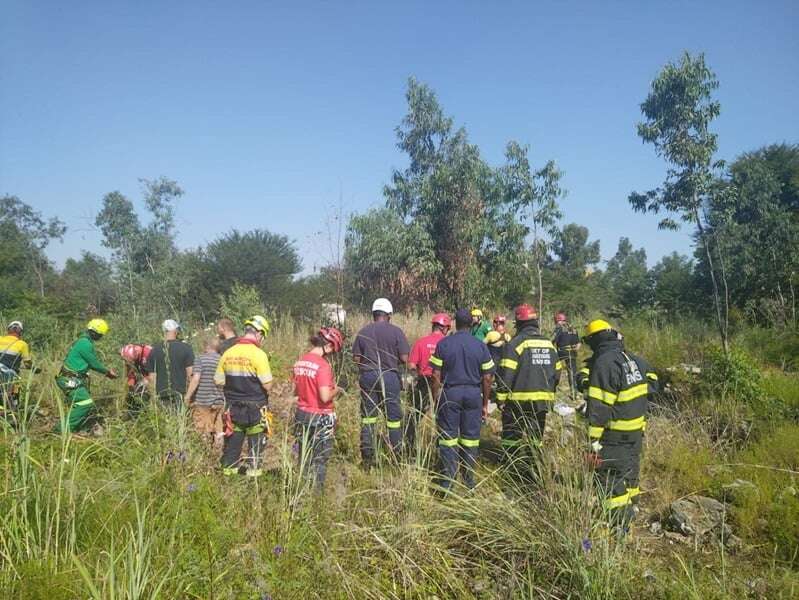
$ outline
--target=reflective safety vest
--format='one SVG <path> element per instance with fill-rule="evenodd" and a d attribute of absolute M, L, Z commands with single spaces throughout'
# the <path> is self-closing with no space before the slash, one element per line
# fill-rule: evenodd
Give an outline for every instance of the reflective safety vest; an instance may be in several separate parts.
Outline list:
<path fill-rule="evenodd" d="M 4 336 L 0 336 L 0 364 L 18 373 L 23 364 L 28 363 L 31 359 L 29 347 L 25 341 L 13 334 L 9 334 Z"/>
<path fill-rule="evenodd" d="M 625 352 L 620 343 L 614 341 L 602 345 L 581 372 L 584 382 L 587 370 L 587 414 L 589 425 L 589 435 L 591 439 L 608 441 L 621 438 L 625 433 L 645 431 L 649 394 L 657 391 L 658 376 L 641 357 Z"/>
<path fill-rule="evenodd" d="M 547 412 L 555 397 L 555 392 L 563 365 L 558 358 L 556 349 L 552 342 L 540 334 L 536 328 L 529 326 L 524 328 L 505 346 L 499 369 L 497 400 L 515 402 L 534 402 L 534 412 Z"/>

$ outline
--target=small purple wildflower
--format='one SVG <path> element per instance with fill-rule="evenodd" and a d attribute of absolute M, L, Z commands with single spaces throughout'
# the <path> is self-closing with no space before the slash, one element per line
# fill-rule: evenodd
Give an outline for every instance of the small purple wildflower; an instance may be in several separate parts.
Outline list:
<path fill-rule="evenodd" d="M 197 485 L 194 483 L 189 483 L 187 487 L 187 491 L 191 493 L 191 492 L 195 492 L 197 489 Z"/>
<path fill-rule="evenodd" d="M 284 550 L 284 549 L 282 545 L 276 545 L 273 549 L 273 554 L 277 557 L 278 557 L 283 554 Z"/>
<path fill-rule="evenodd" d="M 582 548 L 585 553 L 591 552 L 592 548 L 592 544 L 591 540 L 586 538 L 582 540 Z"/>

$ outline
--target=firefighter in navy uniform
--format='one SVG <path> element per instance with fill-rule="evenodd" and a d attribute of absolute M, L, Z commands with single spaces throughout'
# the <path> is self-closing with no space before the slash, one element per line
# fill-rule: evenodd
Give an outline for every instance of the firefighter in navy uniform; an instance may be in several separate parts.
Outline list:
<path fill-rule="evenodd" d="M 555 398 L 555 390 L 559 381 L 562 365 L 558 359 L 556 349 L 552 342 L 540 333 L 537 311 L 530 305 L 524 304 L 516 307 L 515 316 L 517 334 L 505 347 L 499 370 L 497 400 L 503 402 L 501 443 L 507 460 L 512 461 L 518 457 L 519 451 L 525 447 L 541 447 L 547 414 Z"/>
<path fill-rule="evenodd" d="M 440 478 L 437 483 L 445 490 L 449 489 L 461 465 L 461 475 L 467 488 L 474 488 L 474 472 L 479 446 L 481 424 L 486 415 L 495 366 L 485 344 L 471 335 L 471 314 L 465 309 L 460 309 L 455 314 L 456 333 L 440 340 L 429 360 L 432 370 L 433 399 L 436 399 L 436 419 L 439 435 Z"/>
<path fill-rule="evenodd" d="M 557 349 L 559 359 L 567 370 L 571 396 L 573 401 L 576 399 L 577 389 L 576 379 L 577 369 L 577 352 L 580 347 L 580 342 L 579 335 L 575 332 L 574 328 L 569 325 L 565 312 L 558 312 L 555 316 L 555 329 L 553 339 L 553 343 Z"/>
<path fill-rule="evenodd" d="M 582 372 L 582 380 L 587 379 L 587 403 L 586 412 L 590 442 L 589 463 L 596 468 L 597 480 L 604 498 L 604 508 L 609 512 L 612 523 L 624 530 L 635 513 L 634 505 L 640 492 L 639 482 L 640 460 L 650 394 L 657 390 L 657 376 L 644 359 L 625 351 L 620 333 L 604 320 L 594 320 L 587 325 L 583 341 L 591 347 L 593 353 Z"/>

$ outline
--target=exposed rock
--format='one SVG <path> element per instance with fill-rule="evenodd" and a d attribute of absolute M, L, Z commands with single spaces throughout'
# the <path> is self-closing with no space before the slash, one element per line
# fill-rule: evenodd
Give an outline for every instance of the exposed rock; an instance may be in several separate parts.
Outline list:
<path fill-rule="evenodd" d="M 666 531 L 664 537 L 672 543 L 686 544 L 690 543 L 690 539 L 685 536 L 674 532 Z"/>
<path fill-rule="evenodd" d="M 692 537 L 701 542 L 712 541 L 723 545 L 729 552 L 735 552 L 743 548 L 743 541 L 737 536 L 733 534 L 732 528 L 726 521 L 726 505 L 712 498 L 697 495 L 693 495 L 673 502 L 670 507 L 670 514 L 664 522 L 665 527 L 669 530 L 665 535 L 668 540 L 678 541 L 675 536 L 680 537 L 686 544 Z M 732 489 L 748 489 L 747 482 L 742 482 Z"/>
<path fill-rule="evenodd" d="M 670 514 L 665 524 L 670 531 L 692 536 L 703 537 L 722 525 L 725 515 L 725 505 L 715 499 L 697 495 L 693 495 L 672 502 L 670 509 Z"/>
<path fill-rule="evenodd" d="M 736 479 L 732 482 L 723 486 L 722 487 L 723 493 L 725 500 L 732 502 L 740 502 L 748 493 L 757 493 L 758 489 L 756 485 L 750 481 L 741 479 Z"/>
<path fill-rule="evenodd" d="M 654 521 L 649 525 L 649 530 L 653 535 L 657 535 L 661 534 L 663 529 L 660 521 Z"/>
<path fill-rule="evenodd" d="M 723 544 L 728 551 L 734 552 L 742 548 L 743 544 L 742 539 L 732 533 L 732 529 L 728 524 L 723 524 L 713 532 L 714 538 L 719 544 Z"/>

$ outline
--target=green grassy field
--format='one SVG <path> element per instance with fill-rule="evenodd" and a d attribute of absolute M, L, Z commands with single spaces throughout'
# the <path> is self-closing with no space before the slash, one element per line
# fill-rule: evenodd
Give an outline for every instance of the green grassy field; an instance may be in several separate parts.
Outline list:
<path fill-rule="evenodd" d="M 607 535 L 581 458 L 586 440 L 582 425 L 551 416 L 539 486 L 513 483 L 492 458 L 499 433 L 496 413 L 483 430 L 483 452 L 477 488 L 472 494 L 453 494 L 443 502 L 430 493 L 430 467 L 435 459 L 431 422 L 423 431 L 428 449 L 400 464 L 384 463 L 367 474 L 358 467 L 358 400 L 349 368 L 342 373 L 350 388 L 338 403 L 340 422 L 326 493 L 318 497 L 308 489 L 295 464 L 289 423 L 292 400 L 287 384 L 278 384 L 271 400 L 277 426 L 267 449 L 269 473 L 260 480 L 226 479 L 218 469 L 218 456 L 204 446 L 182 419 L 153 408 L 135 422 L 123 419 L 123 383 L 97 380 L 93 391 L 104 418 L 104 436 L 93 438 L 74 438 L 47 433 L 59 414 L 60 397 L 51 381 L 71 332 L 39 352 L 43 369 L 25 397 L 39 412 L 29 427 L 17 432 L 6 430 L 0 439 L 0 598 L 90 598 L 426 598 L 793 598 L 799 594 L 799 379 L 775 349 L 759 351 L 754 330 L 739 333 L 736 343 L 760 377 L 756 400 L 670 367 L 708 362 L 711 333 L 694 324 L 660 327 L 642 321 L 625 324 L 627 347 L 648 357 L 669 385 L 653 410 L 644 450 L 642 512 L 631 535 L 621 543 Z M 754 484 L 728 502 L 727 520 L 743 543 L 734 552 L 716 543 L 671 538 L 649 531 L 650 522 L 663 519 L 671 501 L 695 493 L 724 499 L 724 486 L 738 478 Z M 304 346 L 305 329 L 283 321 L 266 341 L 276 375 L 285 381 L 288 367 Z M 423 320 L 397 318 L 412 339 L 428 329 Z M 102 341 L 102 352 L 111 362 L 121 337 Z M 186 460 L 166 460 L 169 453 L 183 450 Z"/>

